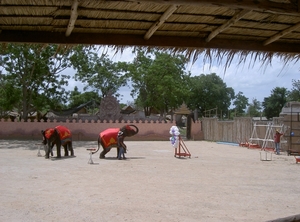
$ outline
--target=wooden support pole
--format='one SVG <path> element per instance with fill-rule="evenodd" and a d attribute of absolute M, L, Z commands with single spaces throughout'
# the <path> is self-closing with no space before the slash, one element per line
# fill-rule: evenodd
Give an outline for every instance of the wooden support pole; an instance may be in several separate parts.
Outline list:
<path fill-rule="evenodd" d="M 147 32 L 144 37 L 145 40 L 148 40 L 161 25 L 176 11 L 179 6 L 180 5 L 171 5 L 164 13 L 156 23 L 152 25 L 150 29 Z"/>
<path fill-rule="evenodd" d="M 247 14 L 251 12 L 251 10 L 242 10 L 242 11 L 233 16 L 232 18 L 222 25 L 210 33 L 208 37 L 204 40 L 207 42 L 208 42 L 220 33 L 225 30 L 229 27 L 233 25 L 237 22 Z"/>
<path fill-rule="evenodd" d="M 291 27 L 286 29 L 281 32 L 280 32 L 266 40 L 264 43 L 264 47 L 265 46 L 279 39 L 285 35 L 289 34 L 290 32 L 294 31 L 300 27 L 300 23 L 295 24 L 297 25 L 291 26 Z"/>
<path fill-rule="evenodd" d="M 78 5 L 79 4 L 78 0 L 74 0 L 73 4 L 71 8 L 71 13 L 69 23 L 65 34 L 67 38 L 71 33 L 75 26 L 75 23 L 77 19 L 78 15 L 77 11 Z"/>

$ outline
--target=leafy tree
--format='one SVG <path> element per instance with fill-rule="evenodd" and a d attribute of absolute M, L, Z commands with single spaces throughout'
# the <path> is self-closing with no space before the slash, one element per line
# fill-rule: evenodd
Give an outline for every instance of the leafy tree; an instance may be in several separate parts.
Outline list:
<path fill-rule="evenodd" d="M 124 69 L 126 69 L 126 63 L 122 62 L 115 63 L 108 58 L 108 55 L 104 54 L 99 56 L 96 52 L 88 50 L 85 51 L 81 50 L 77 50 L 71 58 L 72 63 L 74 68 L 77 72 L 75 75 L 76 80 L 79 80 L 87 84 L 84 89 L 91 88 L 103 97 L 107 96 L 110 93 L 120 96 L 116 93 L 120 87 L 126 85 L 126 78 L 124 74 Z"/>
<path fill-rule="evenodd" d="M 159 110 L 162 114 L 171 109 L 174 109 L 181 105 L 184 101 L 188 92 L 188 85 L 187 83 L 189 74 L 185 73 L 185 65 L 187 61 L 182 55 L 171 55 L 167 53 L 157 52 L 153 51 L 147 52 L 140 49 L 136 51 L 136 56 L 133 62 L 130 66 L 129 73 L 132 83 L 133 89 L 131 93 L 133 97 L 137 95 L 136 103 L 141 107 L 143 107 L 146 116 L 150 115 L 151 109 L 152 108 Z"/>
<path fill-rule="evenodd" d="M 235 97 L 235 99 L 233 103 L 235 112 L 239 115 L 240 114 L 244 114 L 245 112 L 245 110 L 249 104 L 248 102 L 248 98 L 246 98 L 243 94 L 243 92 L 238 92 L 238 93 Z"/>
<path fill-rule="evenodd" d="M 5 111 L 9 111 L 14 109 L 15 108 L 14 106 L 16 102 L 17 101 L 18 101 L 20 93 L 21 93 L 19 89 L 14 87 L 14 84 L 5 80 L 5 75 L 1 74 L 0 75 L 0 116 L 3 116 L 5 113 Z"/>
<path fill-rule="evenodd" d="M 278 117 L 283 107 L 287 101 L 287 94 L 288 92 L 286 88 L 282 87 L 275 87 L 271 92 L 271 93 L 270 97 L 268 97 L 264 98 L 264 102 L 262 104 L 263 108 L 264 106 L 264 110 L 265 116 L 269 119 L 274 117 Z"/>
<path fill-rule="evenodd" d="M 95 92 L 91 91 L 92 92 L 79 92 L 78 88 L 79 87 L 75 86 L 73 91 L 70 92 L 70 96 L 69 101 L 70 102 L 68 106 L 71 108 L 76 107 L 91 101 L 94 101 L 99 104 L 101 100 L 100 96 Z"/>
<path fill-rule="evenodd" d="M 252 99 L 252 103 L 249 104 L 249 106 L 247 110 L 247 114 L 252 117 L 257 117 L 261 115 L 261 112 L 262 106 L 261 102 L 254 98 Z"/>
<path fill-rule="evenodd" d="M 292 80 L 292 88 L 290 92 L 288 92 L 288 96 L 287 100 L 290 101 L 300 101 L 300 80 Z"/>
<path fill-rule="evenodd" d="M 205 116 L 205 110 L 209 110 L 217 107 L 217 109 L 222 111 L 226 115 L 227 111 L 231 104 L 231 102 L 234 98 L 234 91 L 231 87 L 227 87 L 226 83 L 224 83 L 222 79 L 214 73 L 206 75 L 202 74 L 198 76 L 191 77 L 190 84 L 190 96 L 188 102 L 188 106 L 193 109 L 198 109 L 201 115 Z"/>
<path fill-rule="evenodd" d="M 5 86 L 5 101 L 11 101 L 10 106 L 6 106 L 7 110 L 13 107 L 17 108 L 23 119 L 27 122 L 28 114 L 31 112 L 44 109 L 46 106 L 53 107 L 58 104 L 65 103 L 67 94 L 63 86 L 67 85 L 69 76 L 60 74 L 62 71 L 69 67 L 68 56 L 71 54 L 72 50 L 67 47 L 56 45 L 51 45 L 21 44 L 7 44 L 0 46 L 0 57 L 1 55 L 0 65 L 4 70 L 2 76 Z"/>

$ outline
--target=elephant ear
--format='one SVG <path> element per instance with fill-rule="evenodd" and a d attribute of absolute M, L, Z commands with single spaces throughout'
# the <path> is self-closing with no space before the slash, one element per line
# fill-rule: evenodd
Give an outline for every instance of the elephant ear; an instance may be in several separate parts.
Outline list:
<path fill-rule="evenodd" d="M 43 132 L 43 136 L 47 139 L 48 139 L 53 135 L 54 131 L 54 129 L 53 128 L 49 128 L 44 131 L 42 129 Z"/>

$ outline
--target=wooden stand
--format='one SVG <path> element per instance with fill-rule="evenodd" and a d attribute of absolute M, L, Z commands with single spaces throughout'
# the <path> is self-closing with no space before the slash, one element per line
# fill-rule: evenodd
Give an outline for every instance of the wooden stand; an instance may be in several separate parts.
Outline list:
<path fill-rule="evenodd" d="M 175 153 L 174 157 L 187 157 L 191 158 L 191 155 L 189 151 L 181 137 L 179 135 L 179 141 L 178 148 L 175 148 Z"/>
<path fill-rule="evenodd" d="M 96 151 L 96 148 L 88 148 L 87 151 L 89 151 L 90 158 L 89 159 L 88 164 L 94 164 L 93 160 L 92 159 L 93 152 Z"/>
<path fill-rule="evenodd" d="M 261 151 L 260 154 L 260 160 L 263 161 L 272 161 L 272 152 L 265 151 Z"/>
<path fill-rule="evenodd" d="M 38 157 L 42 157 L 42 155 L 40 151 L 42 146 L 43 148 L 44 146 L 44 151 L 45 149 L 45 145 L 43 144 L 36 144 L 34 145 L 38 146 L 38 151 L 37 155 Z"/>

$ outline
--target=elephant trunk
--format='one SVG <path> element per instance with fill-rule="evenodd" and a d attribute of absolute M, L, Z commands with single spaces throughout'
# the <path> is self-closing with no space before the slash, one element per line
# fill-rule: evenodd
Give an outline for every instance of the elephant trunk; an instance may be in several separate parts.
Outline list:
<path fill-rule="evenodd" d="M 135 132 L 134 135 L 138 134 L 139 130 L 138 127 L 137 127 L 134 125 L 128 125 L 134 127 L 135 128 Z"/>
<path fill-rule="evenodd" d="M 51 151 L 51 144 L 48 140 L 46 144 L 45 154 L 45 158 L 48 159 L 50 155 Z"/>

